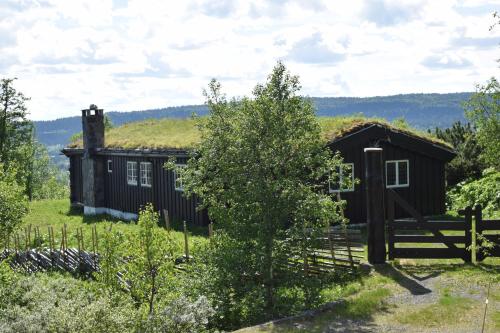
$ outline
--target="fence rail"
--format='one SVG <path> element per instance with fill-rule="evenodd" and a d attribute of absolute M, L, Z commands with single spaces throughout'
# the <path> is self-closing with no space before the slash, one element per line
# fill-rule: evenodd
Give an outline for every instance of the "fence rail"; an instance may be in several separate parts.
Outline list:
<path fill-rule="evenodd" d="M 462 259 L 467 262 L 471 262 L 473 256 L 472 249 L 474 243 L 477 250 L 475 254 L 478 262 L 489 256 L 500 256 L 500 234 L 488 234 L 484 231 L 500 231 L 500 220 L 482 220 L 482 207 L 478 205 L 474 208 L 468 207 L 458 212 L 464 219 L 456 221 L 428 220 L 422 216 L 405 201 L 394 190 L 387 190 L 388 206 L 388 223 L 387 223 L 389 259 L 402 258 L 416 259 L 420 258 L 433 259 L 451 259 L 455 258 Z M 396 203 L 411 215 L 412 219 L 394 220 L 394 212 Z M 438 248 L 434 247 L 425 248 L 421 247 L 409 247 L 414 244 L 441 244 L 445 247 Z M 446 235 L 446 231 L 461 231 L 464 235 Z M 484 246 L 486 242 L 492 243 L 493 247 L 486 250 Z M 403 243 L 405 243 L 405 247 L 396 247 Z M 473 231 L 475 225 L 475 234 Z"/>
<path fill-rule="evenodd" d="M 317 237 L 312 242 L 313 246 L 309 248 L 303 253 L 295 253 L 290 255 L 289 265 L 293 267 L 302 269 L 309 274 L 327 274 L 342 269 L 352 270 L 358 267 L 360 263 L 364 258 L 364 251 L 361 239 L 361 232 L 358 230 L 347 229 L 347 228 L 336 229 L 332 227 L 325 230 L 324 233 Z"/>

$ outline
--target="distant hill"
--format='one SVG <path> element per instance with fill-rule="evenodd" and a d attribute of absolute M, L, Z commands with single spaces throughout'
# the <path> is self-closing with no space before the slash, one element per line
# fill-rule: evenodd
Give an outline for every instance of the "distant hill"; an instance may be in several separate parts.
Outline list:
<path fill-rule="evenodd" d="M 463 93 L 435 94 L 405 94 L 390 96 L 358 98 L 354 97 L 312 97 L 318 116 L 331 116 L 361 114 L 370 117 L 381 117 L 390 121 L 402 117 L 412 126 L 419 129 L 425 129 L 433 127 L 447 127 L 457 120 L 464 120 L 464 112 L 461 104 L 469 98 L 472 93 Z M 49 148 L 50 153 L 56 160 L 60 160 L 56 156 L 59 149 L 66 145 L 72 135 L 81 131 L 81 121 L 79 110 L 75 110 L 76 116 L 47 121 L 35 121 L 38 140 Z M 107 112 L 114 125 L 119 125 L 130 122 L 151 118 L 159 118 L 172 117 L 179 118 L 188 117 L 195 113 L 199 115 L 205 115 L 209 111 L 205 105 L 192 105 L 188 106 L 170 107 L 142 111 L 120 112 L 115 111 Z"/>

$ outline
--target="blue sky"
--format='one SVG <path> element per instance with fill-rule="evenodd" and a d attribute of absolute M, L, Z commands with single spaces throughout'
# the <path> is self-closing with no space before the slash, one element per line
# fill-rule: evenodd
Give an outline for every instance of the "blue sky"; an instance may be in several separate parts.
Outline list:
<path fill-rule="evenodd" d="M 253 1 L 203 0 L 170 1 L 163 0 L 0 0 L 0 77 L 17 77 L 16 87 L 30 97 L 29 107 L 32 119 L 51 119 L 79 114 L 79 110 L 93 103 L 107 110 L 128 111 L 179 105 L 203 103 L 203 89 L 213 77 L 218 79 L 229 96 L 249 95 L 256 83 L 263 82 L 277 60 L 283 60 L 292 72 L 300 76 L 304 96 L 374 96 L 404 93 L 473 91 L 475 85 L 499 74 L 499 59 L 500 27 L 489 30 L 494 21 L 492 13 L 500 8 L 500 1 L 418 0 L 405 1 L 377 0 L 366 1 L 298 0 Z"/>

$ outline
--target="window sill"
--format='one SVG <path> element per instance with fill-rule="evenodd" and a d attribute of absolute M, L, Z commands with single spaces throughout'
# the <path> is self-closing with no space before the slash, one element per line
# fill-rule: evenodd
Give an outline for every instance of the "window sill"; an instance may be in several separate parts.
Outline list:
<path fill-rule="evenodd" d="M 351 193 L 356 191 L 353 189 L 349 189 L 347 190 L 329 190 L 329 193 Z"/>
<path fill-rule="evenodd" d="M 409 186 L 409 184 L 405 185 L 386 185 L 386 188 L 408 188 Z"/>

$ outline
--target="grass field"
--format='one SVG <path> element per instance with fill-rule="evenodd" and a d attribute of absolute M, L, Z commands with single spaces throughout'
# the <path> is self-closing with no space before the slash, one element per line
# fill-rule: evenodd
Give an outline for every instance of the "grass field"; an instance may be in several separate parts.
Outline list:
<path fill-rule="evenodd" d="M 68 247 L 76 247 L 78 242 L 76 237 L 77 229 L 81 228 L 84 235 L 84 244 L 87 249 L 91 250 L 92 238 L 92 229 L 95 224 L 98 236 L 110 228 L 123 233 L 125 237 L 131 237 L 138 233 L 138 227 L 134 221 L 126 222 L 103 215 L 93 216 L 94 217 L 83 216 L 81 210 L 71 209 L 68 200 L 43 200 L 41 201 L 35 201 L 30 204 L 30 211 L 24 219 L 21 228 L 19 232 L 21 245 L 24 244 L 27 229 L 31 227 L 31 239 L 33 243 L 34 237 L 35 229 L 38 228 L 44 242 L 43 246 L 48 246 L 48 226 L 52 226 L 54 230 L 56 246 L 59 246 L 63 228 L 65 224 L 67 229 Z M 206 232 L 205 228 L 194 228 L 188 226 L 188 241 L 191 251 L 195 251 L 197 246 L 207 241 Z M 173 221 L 173 231 L 171 231 L 171 238 L 176 244 L 178 249 L 179 255 L 183 254 L 184 244 L 184 236 L 179 221 Z M 162 232 L 167 236 L 167 231 L 162 228 Z"/>

